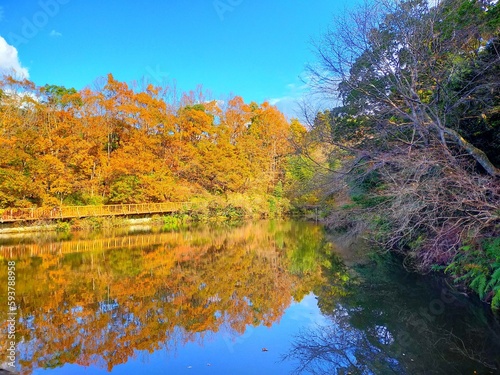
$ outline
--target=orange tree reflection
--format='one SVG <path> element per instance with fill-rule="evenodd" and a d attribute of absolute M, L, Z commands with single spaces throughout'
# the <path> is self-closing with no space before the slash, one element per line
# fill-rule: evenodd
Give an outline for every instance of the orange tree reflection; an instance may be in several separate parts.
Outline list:
<path fill-rule="evenodd" d="M 202 344 L 206 336 L 219 332 L 235 335 L 244 333 L 247 326 L 271 325 L 280 319 L 294 297 L 299 300 L 318 283 L 322 281 L 320 264 L 309 259 L 306 267 L 303 263 L 306 256 L 318 257 L 323 245 L 322 232 L 318 227 L 295 223 L 271 224 L 265 222 L 228 230 L 205 228 L 201 230 L 168 234 L 161 244 L 66 254 L 58 252 L 45 253 L 35 257 L 21 257 L 17 259 L 18 275 L 17 291 L 20 308 L 18 335 L 22 373 L 29 374 L 36 368 L 51 368 L 73 363 L 86 366 L 95 365 L 111 370 L 114 366 L 126 362 L 138 350 L 152 352 L 159 349 L 173 350 L 176 346 L 195 341 Z M 301 256 L 301 264 L 297 265 L 297 251 Z"/>

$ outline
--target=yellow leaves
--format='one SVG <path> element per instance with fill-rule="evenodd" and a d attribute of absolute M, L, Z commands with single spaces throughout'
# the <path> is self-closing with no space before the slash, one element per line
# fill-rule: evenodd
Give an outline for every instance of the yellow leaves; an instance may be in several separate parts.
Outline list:
<path fill-rule="evenodd" d="M 209 228 L 184 234 L 174 233 L 161 235 L 161 246 L 103 251 L 98 248 L 91 253 L 66 254 L 62 248 L 50 255 L 43 255 L 35 268 L 30 261 L 18 260 L 19 278 L 26 281 L 18 285 L 19 296 L 23 299 L 25 312 L 35 315 L 32 340 L 45 340 L 58 343 L 58 350 L 69 350 L 76 341 L 84 343 L 85 350 L 78 357 L 79 363 L 90 363 L 97 353 L 121 351 L 125 347 L 148 350 L 155 348 L 172 334 L 167 330 L 177 326 L 186 330 L 186 337 L 193 333 L 211 330 L 216 331 L 229 321 L 235 331 L 243 332 L 248 324 L 270 324 L 278 319 L 291 301 L 290 287 L 300 288 L 299 280 L 287 274 L 283 267 L 275 268 L 280 258 L 265 227 L 239 227 L 229 236 L 225 230 L 215 233 Z M 139 272 L 135 278 L 130 267 L 116 267 L 118 256 L 114 252 L 141 258 Z M 50 346 L 40 346 L 40 361 L 54 355 Z M 143 242 L 148 243 L 155 235 L 144 235 Z M 120 362 L 131 354 L 123 350 Z M 115 331 L 113 338 L 108 330 L 112 324 Z M 224 313 L 220 319 L 214 317 L 217 311 Z M 37 293 L 26 293 L 36 287 Z M 28 332 L 24 327 L 19 327 L 21 332 Z M 64 333 L 64 340 L 57 339 Z"/>
<path fill-rule="evenodd" d="M 425 104 L 429 104 L 431 101 L 433 97 L 434 93 L 433 91 L 429 89 L 425 90 L 423 89 L 421 89 L 417 91 L 417 93 L 421 101 Z"/>
<path fill-rule="evenodd" d="M 181 140 L 187 140 L 194 143 L 204 138 L 209 137 L 212 131 L 213 118 L 205 110 L 202 106 L 199 107 L 193 106 L 191 107 L 187 107 L 181 110 L 177 118 L 178 134 L 179 132 Z"/>
<path fill-rule="evenodd" d="M 265 191 L 283 172 L 283 157 L 294 150 L 289 141 L 292 135 L 299 139 L 304 129 L 297 121 L 289 123 L 279 111 L 268 103 L 248 105 L 237 95 L 226 102 L 206 99 L 200 88 L 183 96 L 179 102 L 174 88 L 149 86 L 142 90 L 118 81 L 110 73 L 93 90 L 88 88 L 77 92 L 57 86 L 35 87 L 33 83 L 8 80 L 0 81 L 0 89 L 5 90 L 15 88 L 28 98 L 43 98 L 20 110 L 19 102 L 10 97 L 4 97 L 0 106 L 0 158 L 14 183 L 0 184 L 0 207 L 23 205 L 90 204 L 98 197 L 105 203 L 130 201 L 130 194 L 118 194 L 112 187 L 118 184 L 122 193 L 127 191 L 134 192 L 136 199 L 154 202 L 192 198 L 194 192 L 207 193 L 247 192 L 251 190 Z M 129 175 L 129 183 L 122 183 Z"/>

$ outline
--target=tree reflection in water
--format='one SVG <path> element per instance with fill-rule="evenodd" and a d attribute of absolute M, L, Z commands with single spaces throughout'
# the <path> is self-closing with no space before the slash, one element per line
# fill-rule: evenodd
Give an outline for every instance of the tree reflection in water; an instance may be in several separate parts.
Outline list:
<path fill-rule="evenodd" d="M 405 374 L 397 360 L 384 351 L 382 347 L 373 344 L 368 335 L 363 332 L 352 327 L 349 321 L 348 313 L 340 304 L 335 311 L 329 318 L 326 324 L 306 329 L 296 338 L 289 353 L 283 358 L 286 360 L 291 359 L 299 361 L 295 373 L 321 374 Z M 386 343 L 393 340 L 391 333 L 384 327 L 379 327 L 378 335 L 381 343 Z"/>
<path fill-rule="evenodd" d="M 345 293 L 337 293 L 338 298 L 333 298 L 321 289 L 315 289 L 319 305 L 327 319 L 325 324 L 303 330 L 295 338 L 289 351 L 283 356 L 283 360 L 297 362 L 296 374 L 357 374 L 361 375 L 396 374 L 495 374 L 499 372 L 500 328 L 488 308 L 471 304 L 463 295 L 443 286 L 443 279 L 435 279 L 433 284 L 423 283 L 420 276 L 410 274 L 385 260 L 375 264 L 356 267 L 359 275 L 344 284 Z M 331 275 L 327 284 L 335 284 L 340 277 Z"/>
<path fill-rule="evenodd" d="M 242 337 L 249 327 L 270 326 L 279 321 L 293 300 L 298 301 L 312 291 L 327 322 L 301 332 L 284 358 L 298 363 L 297 373 L 328 374 L 475 374 L 492 374 L 499 369 L 500 338 L 498 326 L 485 311 L 456 293 L 453 299 L 443 299 L 441 285 L 430 287 L 428 282 L 406 272 L 384 260 L 372 266 L 358 266 L 355 278 L 336 253 L 333 245 L 326 242 L 321 227 L 304 223 L 284 222 L 261 222 L 230 229 L 205 227 L 181 232 L 140 234 L 113 238 L 58 242 L 0 246 L 3 261 L 16 260 L 16 293 L 19 306 L 17 336 L 21 373 L 28 374 L 39 368 L 49 369 L 71 364 L 99 367 L 110 370 L 136 356 L 138 352 L 151 353 L 161 349 L 172 353 L 191 341 L 202 345 L 216 336 L 224 338 Z M 0 305 L 0 317 L 6 317 L 6 305 Z M 6 273 L 1 273 L 0 282 L 6 284 Z M 0 351 L 5 352 L 5 342 L 1 341 Z M 82 246 L 90 250 L 74 252 Z"/>
<path fill-rule="evenodd" d="M 15 255 L 18 276 L 17 293 L 19 304 L 18 338 L 22 374 L 28 374 L 37 368 L 56 368 L 68 363 L 112 369 L 135 355 L 137 351 L 153 352 L 160 349 L 171 351 L 189 342 L 202 342 L 217 333 L 232 337 L 243 334 L 248 326 L 271 325 L 279 320 L 292 301 L 292 296 L 300 299 L 312 289 L 312 284 L 322 281 L 321 271 L 312 260 L 307 266 L 294 264 L 294 259 L 314 258 L 323 244 L 322 229 L 317 226 L 289 222 L 277 223 L 262 222 L 258 224 L 249 224 L 235 229 L 206 227 L 198 230 L 163 234 L 161 243 L 154 243 L 147 233 L 129 240 L 134 246 L 104 250 L 97 247 L 92 251 L 76 253 L 63 253 L 64 243 L 54 247 L 60 251 L 43 251 L 36 256 Z M 301 258 L 294 255 L 296 251 L 301 251 Z M 139 241 L 148 245 L 138 246 Z M 128 243 L 126 238 L 119 243 Z"/>

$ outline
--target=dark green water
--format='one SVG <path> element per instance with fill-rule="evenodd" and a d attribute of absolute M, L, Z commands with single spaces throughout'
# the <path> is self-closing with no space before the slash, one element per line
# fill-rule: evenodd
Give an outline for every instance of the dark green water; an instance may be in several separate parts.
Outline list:
<path fill-rule="evenodd" d="M 264 221 L 237 226 L 206 226 L 170 232 L 157 228 L 135 228 L 134 232 L 57 234 L 0 239 L 0 254 L 2 258 L 1 285 L 7 285 L 7 263 L 15 261 L 18 314 L 16 323 L 17 365 L 22 374 L 287 374 L 498 374 L 500 366 L 500 324 L 485 305 L 453 289 L 441 278 L 409 274 L 390 258 L 373 257 L 356 266 L 356 256 L 326 240 L 323 228 L 314 224 L 288 221 L 280 222 Z M 7 319 L 7 303 L 0 303 L 0 313 Z M 0 301 L 7 301 L 7 289 L 2 288 Z M 0 351 L 6 353 L 6 340 L 1 340 Z M 343 262 L 347 254 L 350 268 Z"/>

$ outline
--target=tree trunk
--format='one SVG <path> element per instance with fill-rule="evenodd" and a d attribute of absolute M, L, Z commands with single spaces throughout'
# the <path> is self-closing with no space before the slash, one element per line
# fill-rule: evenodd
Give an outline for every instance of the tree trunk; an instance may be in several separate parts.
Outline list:
<path fill-rule="evenodd" d="M 500 178 L 500 169 L 496 167 L 491 162 L 485 153 L 481 150 L 473 145 L 465 139 L 456 131 L 449 128 L 445 127 L 441 130 L 453 138 L 460 146 L 466 150 L 468 154 L 474 158 L 485 170 L 488 174 L 494 177 Z"/>

